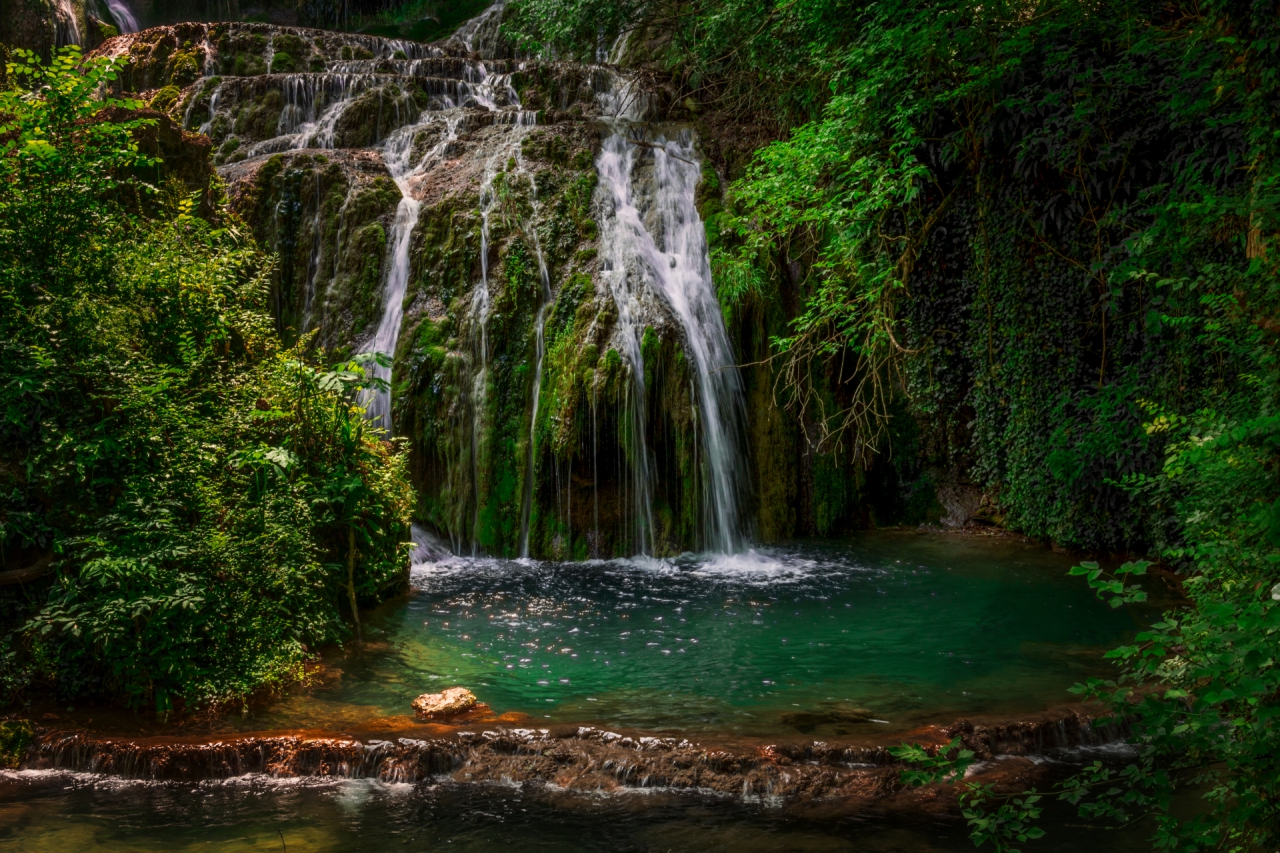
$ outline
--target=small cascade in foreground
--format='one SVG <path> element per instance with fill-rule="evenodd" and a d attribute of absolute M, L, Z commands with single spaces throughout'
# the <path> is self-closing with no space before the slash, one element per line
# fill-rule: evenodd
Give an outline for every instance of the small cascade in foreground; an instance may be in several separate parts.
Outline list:
<path fill-rule="evenodd" d="M 678 322 L 694 374 L 702 469 L 702 548 L 732 554 L 745 545 L 743 509 L 745 464 L 740 438 L 745 417 L 742 385 L 711 275 L 705 231 L 695 205 L 695 192 L 702 175 L 693 135 L 688 129 L 637 140 L 645 110 L 644 100 L 625 82 L 615 82 L 603 99 L 614 117 L 596 162 L 605 206 L 600 253 L 609 262 L 605 275 L 614 296 L 632 370 L 635 395 L 632 420 L 643 449 L 645 414 L 644 362 L 641 346 L 644 327 L 635 320 L 649 291 L 658 297 Z M 651 511 L 644 507 L 650 496 L 648 455 L 641 453 L 635 461 L 642 530 L 653 528 Z M 636 174 L 641 151 L 652 152 L 651 186 L 641 186 L 643 179 Z"/>

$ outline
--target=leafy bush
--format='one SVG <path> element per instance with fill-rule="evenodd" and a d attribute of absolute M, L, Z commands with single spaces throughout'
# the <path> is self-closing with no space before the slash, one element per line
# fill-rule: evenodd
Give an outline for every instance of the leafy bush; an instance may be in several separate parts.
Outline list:
<path fill-rule="evenodd" d="M 403 452 L 366 424 L 357 401 L 368 384 L 366 358 L 327 371 L 312 364 L 304 346 L 283 350 L 267 307 L 270 261 L 230 218 L 220 225 L 196 218 L 178 183 L 152 189 L 129 179 L 141 158 L 130 134 L 144 122 L 124 117 L 139 104 L 94 97 L 116 64 L 65 49 L 46 67 L 19 50 L 8 69 L 12 87 L 0 94 L 0 294 L 0 434 L 5 487 L 0 508 L 0 547 L 7 562 L 51 556 L 53 575 L 25 605 L 25 625 L 9 618 L 4 678 L 19 686 L 21 673 L 55 680 L 60 694 L 117 696 L 167 711 L 177 700 L 189 705 L 236 699 L 295 679 L 311 648 L 349 636 L 343 612 L 358 625 L 358 607 L 396 592 L 406 580 L 410 496 Z M 136 192 L 154 195 L 163 214 L 149 221 L 129 216 L 121 202 Z"/>

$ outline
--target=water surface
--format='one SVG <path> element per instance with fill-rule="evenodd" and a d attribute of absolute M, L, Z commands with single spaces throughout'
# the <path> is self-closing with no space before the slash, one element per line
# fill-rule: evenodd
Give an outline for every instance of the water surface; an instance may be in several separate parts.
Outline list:
<path fill-rule="evenodd" d="M 1092 675 L 1110 673 L 1100 654 L 1133 633 L 1142 614 L 1113 610 L 1098 601 L 1079 579 L 1065 576 L 1074 560 L 1013 539 L 914 533 L 875 533 L 842 542 L 807 543 L 756 550 L 743 555 L 566 563 L 451 557 L 414 566 L 411 597 L 386 606 L 366 619 L 368 646 L 329 659 L 337 676 L 325 686 L 291 698 L 240 722 L 244 727 L 329 725 L 407 713 L 414 695 L 455 685 L 467 686 L 498 713 L 515 711 L 553 722 L 583 722 L 682 733 L 838 735 L 898 730 L 962 715 L 1028 712 L 1073 700 L 1066 688 Z"/>

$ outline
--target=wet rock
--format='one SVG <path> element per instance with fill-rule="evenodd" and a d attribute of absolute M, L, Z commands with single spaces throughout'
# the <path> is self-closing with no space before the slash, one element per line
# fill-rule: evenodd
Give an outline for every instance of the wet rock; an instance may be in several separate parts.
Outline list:
<path fill-rule="evenodd" d="M 427 719 L 446 719 L 471 711 L 477 707 L 478 701 L 472 692 L 462 687 L 451 687 L 440 693 L 422 694 L 413 701 L 412 706 L 418 715 Z"/>
<path fill-rule="evenodd" d="M 835 724 L 858 724 L 872 722 L 873 714 L 866 709 L 854 707 L 840 703 L 818 703 L 812 710 L 788 712 L 782 714 L 779 719 L 783 724 L 792 726 L 803 733 L 807 733 L 819 726 Z"/>
<path fill-rule="evenodd" d="M 920 813 L 954 813 L 956 786 L 903 787 L 899 766 L 885 747 L 908 739 L 934 751 L 958 734 L 979 760 L 968 777 L 1005 793 L 1036 785 L 1081 758 L 1073 758 L 1075 748 L 1115 742 L 1123 733 L 1105 726 L 1084 707 L 1066 707 L 1025 719 L 966 720 L 893 735 L 888 740 L 769 742 L 747 739 L 697 743 L 684 738 L 616 732 L 587 726 L 557 725 L 537 728 L 496 725 L 497 720 L 477 720 L 482 704 L 467 720 L 481 723 L 463 731 L 421 726 L 408 738 L 391 729 L 363 736 L 318 736 L 309 732 L 206 737 L 100 738 L 81 732 L 41 733 L 21 761 L 29 769 L 62 769 L 157 781 L 197 781 L 260 773 L 278 777 L 367 778 L 409 783 L 446 776 L 459 783 L 551 785 L 594 794 L 653 788 L 705 793 L 841 810 L 871 807 Z M 462 687 L 445 693 L 471 695 Z"/>

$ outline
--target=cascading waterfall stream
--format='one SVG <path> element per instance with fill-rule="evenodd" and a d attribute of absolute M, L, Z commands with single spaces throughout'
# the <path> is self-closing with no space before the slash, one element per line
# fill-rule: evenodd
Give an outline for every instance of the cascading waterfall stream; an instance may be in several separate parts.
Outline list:
<path fill-rule="evenodd" d="M 413 158 L 414 140 L 421 129 L 439 118 L 429 114 L 424 121 L 398 130 L 390 136 L 383 152 L 386 165 L 402 194 L 388 241 L 391 260 L 383 287 L 384 301 L 383 314 L 373 340 L 372 351 L 394 358 L 403 316 L 403 303 L 410 272 L 410 252 L 412 237 L 421 213 L 421 204 L 413 195 L 412 179 L 443 154 L 450 142 L 455 140 L 459 117 L 449 117 L 445 138 L 415 162 Z M 372 394 L 367 407 L 369 419 L 390 432 L 392 428 L 390 413 L 390 390 L 379 390 Z M 385 381 L 391 380 L 391 366 L 374 365 L 372 377 Z"/>
<path fill-rule="evenodd" d="M 473 292 L 471 311 L 471 324 L 476 341 L 479 366 L 473 378 L 470 405 L 472 417 L 470 459 L 472 470 L 472 496 L 474 507 L 471 541 L 472 556 L 478 555 L 481 504 L 480 485 L 480 438 L 483 432 L 488 376 L 488 351 L 487 328 L 490 310 L 489 255 L 491 214 L 499 198 L 493 187 L 497 176 L 507 161 L 516 155 L 523 137 L 533 125 L 536 113 L 517 111 L 515 128 L 505 144 L 499 147 L 486 161 L 479 196 L 481 221 L 480 238 L 481 280 Z M 545 265 L 540 248 L 535 247 L 541 271 L 545 277 Z M 509 80 L 502 80 L 503 85 L 510 87 Z"/>
<path fill-rule="evenodd" d="M 139 23 L 127 4 L 122 0 L 104 0 L 111 16 L 121 33 L 134 33 L 140 30 Z"/>
<path fill-rule="evenodd" d="M 478 53 L 491 56 L 498 51 L 500 33 L 499 29 L 505 5 L 505 0 L 497 0 L 478 15 L 462 24 L 449 41 L 458 45 L 470 53 Z"/>
<path fill-rule="evenodd" d="M 694 203 L 701 172 L 693 134 L 688 129 L 662 134 L 637 146 L 631 135 L 644 131 L 636 124 L 645 111 L 643 100 L 624 82 L 615 84 L 602 100 L 614 115 L 596 163 L 605 207 L 601 237 L 602 255 L 608 262 L 606 276 L 618 308 L 618 320 L 631 363 L 636 399 L 632 423 L 643 438 L 644 363 L 641 348 L 643 325 L 635 319 L 648 288 L 664 303 L 681 327 L 683 342 L 693 368 L 702 453 L 702 482 L 703 548 L 732 554 L 745 546 L 742 506 L 745 488 L 740 436 L 745 415 L 741 382 L 712 279 L 705 230 Z M 641 151 L 653 156 L 652 184 L 644 201 L 650 213 L 648 222 L 639 207 L 636 165 Z M 636 463 L 641 505 L 649 500 L 649 464 L 643 453 Z"/>
<path fill-rule="evenodd" d="M 53 5 L 55 24 L 55 34 L 56 46 L 61 47 L 69 45 L 80 45 L 84 44 L 79 21 L 73 0 L 54 0 Z"/>
<path fill-rule="evenodd" d="M 536 435 L 545 351 L 545 330 L 547 314 L 553 303 L 550 276 L 536 227 L 539 213 L 537 186 L 533 176 L 525 170 L 523 159 L 517 156 L 517 167 L 519 172 L 528 174 L 532 187 L 533 224 L 527 229 L 533 240 L 535 254 L 538 264 L 541 289 L 541 300 L 535 319 L 535 363 L 528 445 L 526 452 L 526 474 L 523 499 L 520 555 L 523 559 L 529 557 L 529 540 L 536 455 Z"/>
<path fill-rule="evenodd" d="M 506 49 L 484 40 L 478 20 L 463 32 L 477 51 L 464 56 L 456 44 L 420 45 L 354 36 L 351 46 L 317 42 L 303 72 L 282 64 L 277 73 L 211 76 L 186 106 L 189 122 L 218 137 L 219 156 L 237 180 L 253 180 L 253 164 L 288 151 L 376 148 L 382 157 L 285 158 L 313 169 L 328 159 L 349 176 L 342 208 L 321 194 L 340 188 L 316 171 L 314 210 L 288 212 L 275 229 L 312 228 L 288 274 L 293 280 L 280 316 L 295 316 L 302 332 L 322 327 L 325 341 L 334 335 L 394 359 L 412 288 L 415 310 L 451 318 L 443 329 L 450 366 L 430 388 L 451 401 L 448 411 L 414 411 L 414 429 L 437 417 L 430 435 L 437 449 L 425 477 L 445 481 L 430 517 L 459 547 L 516 554 L 579 553 L 585 537 L 591 554 L 656 554 L 687 547 L 719 552 L 738 552 L 745 542 L 742 388 L 710 276 L 705 233 L 693 203 L 701 172 L 693 134 L 670 125 L 652 126 L 640 87 L 606 67 L 556 69 L 553 86 L 537 63 L 484 56 Z M 585 273 L 594 280 L 595 321 L 574 335 L 599 347 L 608 367 L 590 382 L 590 474 L 571 458 L 549 457 L 545 430 L 554 423 L 557 452 L 572 423 L 562 370 L 563 330 L 558 312 L 560 277 Z M 436 246 L 423 246 L 419 218 L 459 190 L 440 161 L 449 142 L 472 194 L 479 187 L 479 281 L 409 286 L 421 249 L 437 270 Z M 491 340 L 500 282 L 490 281 L 495 250 L 518 231 L 539 280 L 522 279 L 520 340 Z M 352 239 L 366 247 L 375 238 L 382 259 L 371 323 L 354 328 L 349 302 L 358 267 L 351 263 Z M 590 169 L 595 150 L 594 229 L 588 230 L 579 211 L 575 239 L 587 245 L 568 255 L 562 209 L 570 186 L 560 176 Z M 645 375 L 648 332 L 680 352 L 682 399 L 667 413 L 669 383 Z M 376 239 L 369 228 L 367 181 L 382 166 L 399 191 L 380 214 Z M 557 122 L 527 154 L 522 147 L 538 113 L 522 109 L 525 86 L 532 94 L 529 104 L 552 114 Z M 364 398 L 370 420 L 392 431 L 391 394 L 380 391 Z M 274 61 L 287 28 L 258 32 L 266 64 Z M 578 131 L 577 122 L 607 115 L 605 136 Z M 245 121 L 264 104 L 275 104 L 266 128 Z M 205 70 L 222 68 L 227 59 L 205 55 Z M 461 139 L 441 124 L 466 120 Z M 519 204 L 510 204 L 503 182 L 519 188 Z M 497 4 L 485 14 L 486 27 L 501 20 Z M 377 365 L 370 373 L 386 382 L 392 369 Z M 684 472 L 675 484 L 666 479 L 674 463 Z M 580 473 L 591 477 L 592 495 L 584 494 Z M 572 160 L 551 151 L 567 143 Z M 685 432 L 669 434 L 673 414 Z M 542 399 L 553 376 L 557 395 Z M 426 377 L 414 372 L 416 395 Z M 337 239 L 331 262 L 326 243 Z M 550 182 L 541 188 L 544 162 Z"/>
<path fill-rule="evenodd" d="M 246 157 L 307 148 L 331 149 L 337 146 L 336 130 L 348 108 L 367 92 L 378 92 L 380 124 L 384 107 L 396 129 L 386 135 L 382 148 L 384 161 L 401 194 L 388 240 L 388 264 L 383 283 L 383 311 L 370 348 L 393 359 L 403 318 L 403 303 L 410 273 L 412 240 L 422 208 L 413 191 L 417 177 L 437 162 L 457 136 L 461 113 L 446 117 L 447 130 L 442 141 L 415 161 L 413 144 L 420 131 L 457 107 L 479 107 L 511 114 L 517 127 L 531 125 L 534 114 L 521 111 L 509 74 L 490 74 L 482 62 L 445 58 L 437 48 L 394 41 L 386 44 L 409 59 L 342 60 L 323 73 L 290 73 L 269 76 L 270 85 L 280 89 L 283 103 L 275 135 L 247 147 Z M 427 92 L 431 101 L 425 112 L 404 92 L 384 103 L 381 87 L 411 78 Z M 481 370 L 475 385 L 478 399 L 483 400 L 485 350 L 484 323 L 488 308 L 487 263 L 483 283 L 477 291 L 481 336 Z M 367 401 L 369 419 L 390 431 L 390 393 L 385 391 L 370 394 Z M 311 323 L 313 289 L 321 255 L 316 242 L 310 259 L 303 314 L 304 328 Z M 226 86 L 245 86 L 245 78 L 227 78 L 216 86 L 209 99 L 209 119 L 201 125 L 200 132 L 209 132 Z M 464 80 L 438 77 L 446 64 L 462 62 Z M 376 379 L 390 380 L 390 367 L 374 366 L 370 372 Z M 273 55 L 274 38 L 267 45 L 268 65 Z M 389 74 L 382 70 L 388 63 L 400 73 Z M 384 136 L 378 126 L 374 138 Z M 317 186 L 317 223 L 320 211 Z M 487 239 L 487 221 L 481 239 Z"/>

